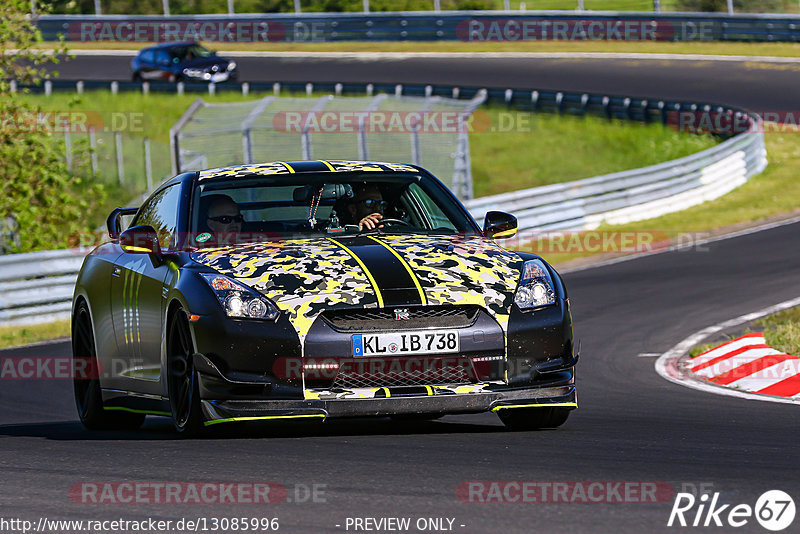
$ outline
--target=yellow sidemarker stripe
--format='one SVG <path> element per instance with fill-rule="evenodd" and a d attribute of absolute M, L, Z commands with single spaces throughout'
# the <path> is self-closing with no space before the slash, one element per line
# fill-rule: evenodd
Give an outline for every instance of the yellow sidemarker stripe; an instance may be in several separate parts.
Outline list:
<path fill-rule="evenodd" d="M 378 307 L 383 308 L 384 304 L 383 297 L 379 288 L 373 276 L 361 259 L 348 248 L 340 242 L 332 238 L 328 238 L 329 240 L 337 245 L 347 252 L 359 265 L 369 280 L 375 292 L 378 303 Z"/>
<path fill-rule="evenodd" d="M 434 394 L 433 389 L 428 385 L 427 385 L 423 387 L 425 387 L 427 391 L 429 396 L 433 396 Z"/>
<path fill-rule="evenodd" d="M 288 164 L 284 162 L 277 162 L 279 163 L 285 167 L 289 172 L 290 173 L 295 173 L 295 170 Z"/>
<path fill-rule="evenodd" d="M 390 398 L 391 396 L 390 390 L 386 387 L 383 387 L 381 388 L 385 393 L 386 398 Z"/>
<path fill-rule="evenodd" d="M 168 412 L 145 410 L 133 409 L 125 407 L 117 406 L 113 406 L 109 407 L 103 407 L 103 411 L 122 411 L 132 413 L 149 415 L 166 416 L 171 417 L 172 414 Z"/>
<path fill-rule="evenodd" d="M 208 426 L 221 423 L 253 421 L 262 420 L 288 419 L 309 418 L 321 418 L 325 420 L 326 416 L 322 414 L 306 414 L 302 415 L 287 415 L 265 416 L 237 417 L 205 421 L 203 425 Z"/>
<path fill-rule="evenodd" d="M 517 229 L 512 229 L 503 231 L 497 233 L 492 236 L 493 238 L 504 237 L 508 237 L 512 236 L 517 233 Z"/>
<path fill-rule="evenodd" d="M 331 171 L 335 172 L 335 168 L 327 161 L 323 160 L 318 160 L 320 161 L 327 166 L 327 168 Z"/>
<path fill-rule="evenodd" d="M 570 407 L 577 408 L 577 402 L 564 402 L 562 403 L 547 403 L 531 404 L 511 405 L 507 405 L 497 406 L 490 411 L 494 412 L 503 409 L 526 408 L 532 408 L 555 407 Z"/>
<path fill-rule="evenodd" d="M 427 301 L 426 296 L 416 275 L 408 264 L 401 255 L 390 246 L 382 241 L 372 236 L 366 236 L 370 239 L 380 244 L 392 253 L 404 267 L 407 271 L 415 285 L 416 288 L 420 296 L 421 302 L 423 306 L 427 306 Z"/>

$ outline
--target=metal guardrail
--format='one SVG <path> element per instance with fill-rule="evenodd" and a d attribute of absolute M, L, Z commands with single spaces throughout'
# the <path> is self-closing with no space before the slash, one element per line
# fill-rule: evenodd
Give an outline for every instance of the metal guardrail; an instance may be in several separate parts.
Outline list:
<path fill-rule="evenodd" d="M 465 205 L 477 220 L 481 220 L 487 211 L 494 210 L 509 211 L 517 216 L 520 230 L 552 231 L 557 230 L 573 231 L 594 229 L 602 223 L 619 224 L 646 219 L 681 210 L 718 197 L 741 185 L 750 177 L 761 172 L 767 163 L 763 132 L 749 132 L 733 137 L 714 147 L 689 156 L 660 164 L 576 181 L 533 188 L 465 201 Z"/>
<path fill-rule="evenodd" d="M 377 41 L 456 41 L 583 40 L 606 39 L 680 41 L 800 41 L 800 17 L 796 14 L 752 14 L 567 11 L 449 11 L 445 13 L 427 12 L 336 13 L 150 16 L 94 15 L 47 15 L 38 17 L 36 23 L 45 40 L 55 41 L 61 33 L 70 41 L 141 42 L 193 39 L 211 42 L 284 42 Z"/>
<path fill-rule="evenodd" d="M 77 275 L 85 255 L 77 250 L 55 250 L 0 256 L 0 326 L 36 324 L 69 318 L 71 309 L 71 303 Z"/>
<path fill-rule="evenodd" d="M 678 210 L 715 198 L 738 186 L 765 168 L 766 156 L 763 133 L 758 130 L 759 118 L 751 117 L 756 129 L 733 136 L 712 148 L 683 158 L 644 168 L 471 200 L 465 204 L 479 221 L 489 209 L 499 209 L 517 214 L 521 230 L 576 230 L 595 227 L 603 222 L 620 223 L 643 219 Z M 29 324 L 69 317 L 74 282 L 83 258 L 78 251 L 49 251 L 0 256 L 0 326 Z M 580 115 L 590 114 L 614 119 L 668 123 L 679 112 L 729 113 L 742 117 L 742 112 L 710 104 L 640 99 L 611 95 L 494 88 L 486 90 L 486 103 L 507 106 L 514 109 Z M 478 94 L 481 88 L 422 85 L 371 84 L 333 84 L 280 83 L 276 84 L 250 84 L 246 90 L 273 89 L 277 95 L 282 91 L 313 93 L 321 91 L 343 94 L 371 95 L 386 91 L 398 95 L 443 96 L 470 100 Z M 75 89 L 75 82 L 54 81 L 50 87 L 55 90 Z M 142 84 L 113 82 L 118 90 L 142 90 Z M 149 90 L 175 92 L 176 84 L 150 84 Z M 218 85 L 217 90 L 246 91 L 242 84 Z M 185 91 L 209 91 L 208 86 L 186 84 Z M 109 88 L 109 82 L 95 82 L 90 85 L 96 88 Z"/>

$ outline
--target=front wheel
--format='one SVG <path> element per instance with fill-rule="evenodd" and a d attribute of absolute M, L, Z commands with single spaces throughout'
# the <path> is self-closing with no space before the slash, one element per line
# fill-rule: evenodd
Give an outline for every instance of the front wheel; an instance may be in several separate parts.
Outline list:
<path fill-rule="evenodd" d="M 76 405 L 80 420 L 84 427 L 91 430 L 134 430 L 140 427 L 145 419 L 145 414 L 129 413 L 116 411 L 112 412 L 104 410 L 99 380 L 100 370 L 96 353 L 92 324 L 87 304 L 82 301 L 78 306 L 73 317 L 72 330 L 73 370 L 73 386 Z"/>
<path fill-rule="evenodd" d="M 168 392 L 174 426 L 179 433 L 188 437 L 198 435 L 203 428 L 204 424 L 199 397 L 199 390 L 196 371 L 193 364 L 193 344 L 187 316 L 183 309 L 179 308 L 173 313 L 170 323 L 167 340 L 167 376 Z"/>
<path fill-rule="evenodd" d="M 514 430 L 531 430 L 558 427 L 565 423 L 569 415 L 570 410 L 562 407 L 544 407 L 542 408 L 518 408 L 502 409 L 498 411 L 498 416 L 507 428 Z"/>

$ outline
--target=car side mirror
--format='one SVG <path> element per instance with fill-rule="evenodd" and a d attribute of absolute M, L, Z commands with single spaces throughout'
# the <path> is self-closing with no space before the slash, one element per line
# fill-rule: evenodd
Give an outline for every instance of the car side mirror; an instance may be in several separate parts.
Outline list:
<path fill-rule="evenodd" d="M 486 213 L 484 224 L 484 236 L 492 238 L 509 238 L 516 235 L 518 225 L 516 217 L 507 213 L 498 211 L 490 211 Z"/>
<path fill-rule="evenodd" d="M 128 229 L 120 234 L 120 246 L 124 252 L 136 254 L 146 254 L 154 256 L 159 259 L 161 255 L 161 250 L 157 233 L 155 229 L 149 225 L 139 225 Z"/>
<path fill-rule="evenodd" d="M 110 214 L 107 219 L 107 227 L 110 238 L 114 240 L 118 238 L 121 232 L 120 219 L 123 216 L 135 215 L 139 208 L 126 208 L 116 207 Z"/>

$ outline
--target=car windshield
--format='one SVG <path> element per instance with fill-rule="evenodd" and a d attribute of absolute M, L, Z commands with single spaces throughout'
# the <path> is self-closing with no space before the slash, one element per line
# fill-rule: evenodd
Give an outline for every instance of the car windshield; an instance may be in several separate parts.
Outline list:
<path fill-rule="evenodd" d="M 199 45 L 193 45 L 177 46 L 170 49 L 172 56 L 181 60 L 187 61 L 199 58 L 208 58 L 212 56 L 212 52 Z"/>
<path fill-rule="evenodd" d="M 326 235 L 331 237 L 353 235 L 369 231 L 388 233 L 439 234 L 478 234 L 477 228 L 452 197 L 438 182 L 417 174 L 371 172 L 367 173 L 307 173 L 288 175 L 229 178 L 206 178 L 198 181 L 194 192 L 190 234 L 195 242 L 191 246 L 202 247 L 264 240 L 276 237 Z M 368 215 L 378 221 L 375 230 L 359 226 L 359 222 Z"/>

